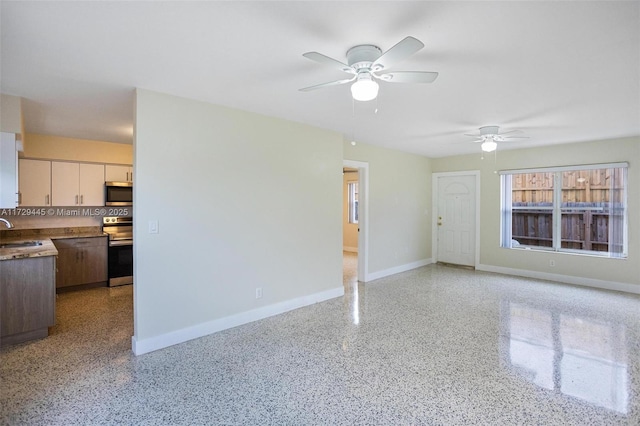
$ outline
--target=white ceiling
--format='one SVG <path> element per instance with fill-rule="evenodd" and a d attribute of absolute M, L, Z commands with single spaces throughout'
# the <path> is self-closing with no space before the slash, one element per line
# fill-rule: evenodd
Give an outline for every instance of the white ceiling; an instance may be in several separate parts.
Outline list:
<path fill-rule="evenodd" d="M 0 82 L 2 92 L 23 97 L 26 132 L 131 143 L 133 119 L 133 88 L 138 87 L 288 119 L 338 131 L 350 139 L 434 157 L 480 151 L 465 135 L 485 125 L 500 125 L 502 130 L 520 129 L 531 138 L 502 145 L 500 149 L 640 135 L 640 1 L 540 2 L 362 2 L 349 1 L 303 2 L 126 2 L 18 2 L 3 0 L 1 6 L 2 41 Z M 377 102 L 353 103 L 347 84 L 306 93 L 297 89 L 341 78 L 348 75 L 301 57 L 306 51 L 316 51 L 345 62 L 345 52 L 356 44 L 375 44 L 385 51 L 409 34 L 423 41 L 426 47 L 391 70 L 438 71 L 439 77 L 433 84 L 409 85 L 382 83 Z"/>

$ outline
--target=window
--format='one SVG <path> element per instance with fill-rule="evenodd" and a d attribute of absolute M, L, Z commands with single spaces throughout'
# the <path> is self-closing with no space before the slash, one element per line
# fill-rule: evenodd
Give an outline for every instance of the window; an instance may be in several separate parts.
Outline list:
<path fill-rule="evenodd" d="M 507 248 L 522 248 L 561 251 L 623 258 L 627 257 L 627 208 L 626 203 L 627 163 L 563 167 L 531 170 L 502 171 L 501 175 L 502 205 L 501 246 Z"/>
<path fill-rule="evenodd" d="M 349 217 L 349 223 L 356 224 L 358 223 L 358 182 L 348 182 L 348 197 L 349 213 L 348 211 Z"/>

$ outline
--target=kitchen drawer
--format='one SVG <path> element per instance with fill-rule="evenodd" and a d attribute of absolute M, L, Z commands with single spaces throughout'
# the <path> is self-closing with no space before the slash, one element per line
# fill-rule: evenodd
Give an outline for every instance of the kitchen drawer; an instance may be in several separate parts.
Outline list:
<path fill-rule="evenodd" d="M 74 248 L 79 248 L 101 246 L 107 246 L 107 236 L 100 236 L 98 237 L 88 237 L 74 238 L 54 239 L 53 242 L 57 249 Z"/>

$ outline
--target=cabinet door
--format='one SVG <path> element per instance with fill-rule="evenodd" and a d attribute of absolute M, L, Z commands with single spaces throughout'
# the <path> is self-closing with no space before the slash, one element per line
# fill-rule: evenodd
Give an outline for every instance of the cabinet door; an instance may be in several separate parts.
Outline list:
<path fill-rule="evenodd" d="M 51 166 L 52 198 L 52 206 L 75 206 L 79 205 L 79 163 L 56 162 L 52 162 Z"/>
<path fill-rule="evenodd" d="M 79 166 L 80 178 L 79 183 L 80 205 L 87 206 L 104 206 L 105 202 L 104 198 L 105 186 L 105 169 L 104 165 L 98 164 L 85 164 L 81 163 Z"/>
<path fill-rule="evenodd" d="M 55 302 L 54 277 L 55 259 L 52 255 L 47 257 L 5 260 L 0 262 L 0 333 L 3 337 L 45 328 L 55 324 Z"/>
<path fill-rule="evenodd" d="M 19 159 L 19 200 L 20 206 L 47 206 L 51 205 L 51 162 L 47 161 L 26 159 Z"/>
<path fill-rule="evenodd" d="M 85 283 L 90 283 L 103 282 L 108 280 L 107 259 L 107 251 L 108 249 L 106 237 L 103 244 L 84 248 L 81 258 L 82 259 L 83 281 Z M 96 239 L 96 241 L 103 241 L 100 239 Z"/>
<path fill-rule="evenodd" d="M 105 181 L 124 182 L 128 182 L 132 181 L 133 176 L 132 172 L 132 168 L 130 166 L 116 165 L 105 165 Z"/>
<path fill-rule="evenodd" d="M 0 208 L 14 208 L 18 205 L 17 201 L 18 185 L 18 165 L 15 134 L 11 133 L 2 132 L 0 138 Z"/>
<path fill-rule="evenodd" d="M 56 288 L 78 285 L 83 284 L 82 270 L 80 266 L 81 249 L 75 248 L 58 248 L 58 253 L 56 277 Z"/>

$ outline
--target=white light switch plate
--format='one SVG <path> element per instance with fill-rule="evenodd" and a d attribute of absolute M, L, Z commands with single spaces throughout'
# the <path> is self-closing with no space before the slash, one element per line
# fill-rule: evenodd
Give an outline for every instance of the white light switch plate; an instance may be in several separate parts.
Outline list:
<path fill-rule="evenodd" d="M 148 232 L 151 234 L 155 234 L 159 233 L 159 228 L 158 221 L 156 220 L 150 220 L 148 224 L 149 230 Z"/>

